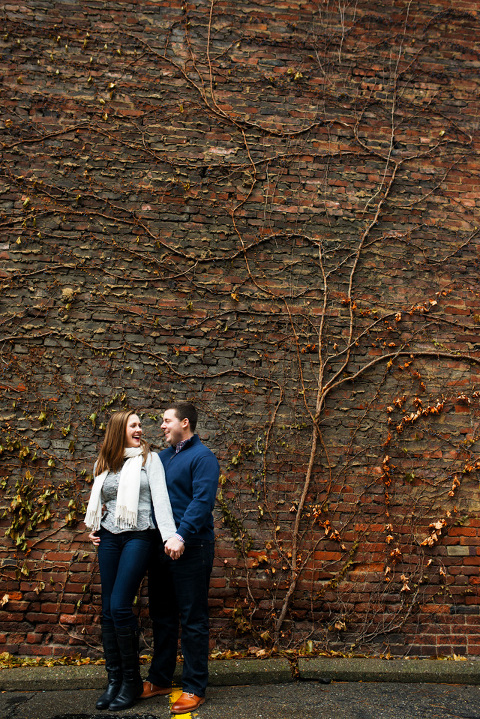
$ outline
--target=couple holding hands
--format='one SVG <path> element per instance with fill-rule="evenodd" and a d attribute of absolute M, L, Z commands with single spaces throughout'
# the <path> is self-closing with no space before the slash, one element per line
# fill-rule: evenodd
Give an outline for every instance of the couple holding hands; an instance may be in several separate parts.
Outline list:
<path fill-rule="evenodd" d="M 219 476 L 219 466 L 216 458 L 195 433 L 198 413 L 192 403 L 180 402 L 169 405 L 164 413 L 162 427 L 169 447 L 158 454 L 151 451 L 143 439 L 140 419 L 135 412 L 126 410 L 115 413 L 110 419 L 94 470 L 95 477 L 85 519 L 86 526 L 92 530 L 89 537 L 97 547 L 102 590 L 102 637 L 108 681 L 107 688 L 95 705 L 97 709 L 121 710 L 132 706 L 137 699 L 170 694 L 176 664 L 179 630 L 181 625 L 181 646 L 183 657 L 182 694 L 171 708 L 173 714 L 184 714 L 203 704 L 208 676 L 209 631 L 208 608 L 208 591 L 214 552 L 213 511 Z M 137 618 L 132 610 L 135 596 L 148 569 L 149 612 L 153 627 L 154 652 L 147 681 L 142 681 L 139 669 L 139 632 Z"/>

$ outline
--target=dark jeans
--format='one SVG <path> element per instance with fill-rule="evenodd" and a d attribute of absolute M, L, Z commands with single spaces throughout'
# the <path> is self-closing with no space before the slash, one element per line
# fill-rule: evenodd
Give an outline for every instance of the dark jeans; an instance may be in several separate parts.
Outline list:
<path fill-rule="evenodd" d="M 158 686 L 171 686 L 176 661 L 180 623 L 181 627 L 181 646 L 184 662 L 183 666 L 182 685 L 183 691 L 204 697 L 208 679 L 209 627 L 208 606 L 208 589 L 214 554 L 214 542 L 205 542 L 200 544 L 187 545 L 183 554 L 178 560 L 172 560 L 164 554 L 163 545 L 160 544 L 158 553 L 154 553 L 149 568 L 149 611 L 153 624 L 154 652 L 148 680 Z"/>
<path fill-rule="evenodd" d="M 102 624 L 115 625 L 115 627 L 137 627 L 137 618 L 132 610 L 134 600 L 142 580 L 147 570 L 153 539 L 157 534 L 155 530 L 137 531 L 131 531 L 114 534 L 101 527 L 97 534 L 101 540 L 98 549 L 98 556 L 102 589 Z"/>

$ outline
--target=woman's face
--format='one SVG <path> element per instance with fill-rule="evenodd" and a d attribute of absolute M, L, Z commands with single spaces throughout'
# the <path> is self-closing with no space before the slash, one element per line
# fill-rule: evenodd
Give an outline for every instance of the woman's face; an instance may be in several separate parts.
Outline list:
<path fill-rule="evenodd" d="M 141 442 L 142 432 L 141 423 L 139 417 L 135 414 L 131 414 L 127 420 L 126 433 L 126 438 L 125 447 L 130 448 L 137 448 L 141 446 Z"/>

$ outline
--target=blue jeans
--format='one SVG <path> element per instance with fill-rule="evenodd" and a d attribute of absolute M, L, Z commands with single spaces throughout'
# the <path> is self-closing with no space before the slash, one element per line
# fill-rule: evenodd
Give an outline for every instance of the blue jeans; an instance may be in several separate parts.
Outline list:
<path fill-rule="evenodd" d="M 133 603 L 141 582 L 147 570 L 152 544 L 152 540 L 156 533 L 154 530 L 138 531 L 130 531 L 114 534 L 101 527 L 97 534 L 101 540 L 98 549 L 98 556 L 102 590 L 102 624 L 113 625 L 117 627 L 137 627 L 137 618 L 133 612 Z"/>
<path fill-rule="evenodd" d="M 164 554 L 162 543 L 157 553 L 153 553 L 149 569 L 149 611 L 153 626 L 154 652 L 148 678 L 154 685 L 167 687 L 171 685 L 176 662 L 179 630 L 181 624 L 181 647 L 184 661 L 182 679 L 182 690 L 201 697 L 205 695 L 208 677 L 209 629 L 208 604 L 208 590 L 214 555 L 214 542 L 204 542 L 200 544 L 186 545 L 184 554 L 176 561 Z"/>

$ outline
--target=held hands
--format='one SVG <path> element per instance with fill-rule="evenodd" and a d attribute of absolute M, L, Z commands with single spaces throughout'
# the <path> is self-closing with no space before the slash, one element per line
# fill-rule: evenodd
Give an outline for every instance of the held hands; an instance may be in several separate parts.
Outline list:
<path fill-rule="evenodd" d="M 185 544 L 175 536 L 171 536 L 166 542 L 164 546 L 165 546 L 165 553 L 170 556 L 174 560 L 179 558 L 183 553 L 185 548 Z"/>

